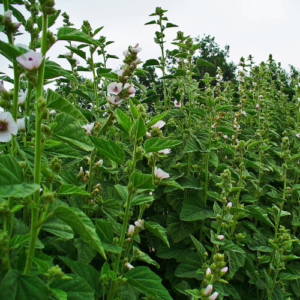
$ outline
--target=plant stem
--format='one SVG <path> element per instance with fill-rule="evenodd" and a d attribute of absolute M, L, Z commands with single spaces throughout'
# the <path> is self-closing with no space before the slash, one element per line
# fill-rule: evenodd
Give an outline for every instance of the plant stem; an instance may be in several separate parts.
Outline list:
<path fill-rule="evenodd" d="M 40 66 L 38 74 L 38 80 L 36 88 L 36 107 L 35 111 L 36 117 L 36 126 L 35 149 L 34 174 L 34 182 L 40 186 L 40 180 L 41 158 L 42 153 L 41 148 L 41 123 L 42 123 L 40 110 L 38 106 L 38 100 L 42 95 L 44 76 L 45 57 Z M 39 211 L 38 208 L 40 192 L 38 189 L 34 194 L 34 203 L 35 207 L 32 208 L 31 233 L 30 243 L 26 263 L 24 273 L 24 275 L 29 275 L 31 270 L 32 264 L 32 259 L 34 255 L 35 250 L 35 246 L 38 234 L 38 228 L 35 226 L 38 222 L 38 215 Z M 47 36 L 48 20 L 46 15 L 42 15 L 42 30 L 41 51 L 44 57 L 47 51 Z"/>
<path fill-rule="evenodd" d="M 112 117 L 112 113 L 107 119 L 105 123 L 101 128 L 97 134 L 97 137 L 100 137 L 101 134 L 110 121 Z"/>
<path fill-rule="evenodd" d="M 94 82 L 93 83 L 94 87 L 94 91 L 96 102 L 96 106 L 98 109 L 99 105 L 99 102 L 97 88 L 97 79 L 95 71 L 94 63 L 93 58 L 93 54 L 90 48 L 91 64 L 91 65 L 93 73 L 93 78 Z"/>

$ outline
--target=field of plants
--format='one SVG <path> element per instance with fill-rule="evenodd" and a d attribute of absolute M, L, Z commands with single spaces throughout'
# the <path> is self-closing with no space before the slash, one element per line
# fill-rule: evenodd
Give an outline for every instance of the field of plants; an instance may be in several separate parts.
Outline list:
<path fill-rule="evenodd" d="M 140 299 L 157 300 L 222 300 L 300 300 L 300 182 L 300 84 L 299 73 L 294 67 L 289 75 L 270 55 L 267 61 L 256 65 L 251 55 L 247 59 L 241 58 L 238 71 L 229 73 L 225 65 L 198 55 L 201 48 L 205 54 L 207 44 L 176 30 L 177 25 L 169 22 L 166 11 L 159 7 L 149 17 L 145 16 L 145 25 L 153 27 L 154 47 L 160 47 L 162 56 L 142 62 L 139 57 L 143 45 L 129 45 L 121 59 L 108 52 L 110 41 L 100 34 L 102 27 L 92 28 L 87 20 L 78 30 L 71 23 L 72 17 L 56 9 L 54 0 L 1 0 L 4 14 L 0 16 L 0 29 L 8 38 L 0 43 L 0 53 L 10 61 L 14 76 L 0 75 L 0 254 L 1 265 L 0 282 L 0 300 L 136 300 Z M 48 59 L 47 52 L 58 41 L 68 41 L 67 51 L 54 62 Z M 165 50 L 165 31 L 171 29 L 174 34 L 175 51 Z M 29 32 L 28 44 L 17 44 L 14 39 L 22 32 Z M 58 18 L 63 18 L 63 26 L 53 33 L 51 27 Z M 113 58 L 123 62 L 119 70 L 109 68 Z M 63 69 L 59 63 L 62 59 L 69 61 L 69 69 Z M 27 20 L 20 11 L 20 6 L 31 14 Z M 93 81 L 78 74 L 82 71 L 92 75 Z M 87 68 L 78 64 L 78 58 L 86 60 Z M 44 86 L 55 82 L 55 91 Z M 7 82 L 14 84 L 12 89 L 7 89 Z"/>

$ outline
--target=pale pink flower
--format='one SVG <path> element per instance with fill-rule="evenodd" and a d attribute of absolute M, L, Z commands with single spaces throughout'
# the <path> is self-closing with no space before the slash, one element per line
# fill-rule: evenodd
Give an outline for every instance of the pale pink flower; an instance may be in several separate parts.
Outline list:
<path fill-rule="evenodd" d="M 241 110 L 241 113 L 245 116 L 247 116 L 247 113 L 245 111 Z"/>
<path fill-rule="evenodd" d="M 80 167 L 80 169 L 79 174 L 82 175 L 84 174 L 83 167 Z"/>
<path fill-rule="evenodd" d="M 216 124 L 214 124 L 210 127 L 215 128 L 216 126 Z"/>
<path fill-rule="evenodd" d="M 120 99 L 118 96 L 112 95 L 114 96 L 108 96 L 106 97 L 107 101 L 108 101 L 112 104 L 115 105 L 119 105 L 123 100 L 124 99 Z"/>
<path fill-rule="evenodd" d="M 181 107 L 181 103 L 176 100 L 174 102 L 175 107 Z"/>
<path fill-rule="evenodd" d="M 233 204 L 231 203 L 233 202 L 229 202 L 227 205 L 228 208 L 231 208 Z"/>
<path fill-rule="evenodd" d="M 167 124 L 163 121 L 161 120 L 159 121 L 155 124 L 150 127 L 153 128 L 157 128 L 162 129 L 160 128 L 164 127 L 165 124 Z"/>
<path fill-rule="evenodd" d="M 128 232 L 129 234 L 133 234 L 134 230 L 135 230 L 135 226 L 133 225 L 129 225 Z"/>
<path fill-rule="evenodd" d="M 138 58 L 133 62 L 136 64 L 138 64 L 141 60 L 142 59 Z"/>
<path fill-rule="evenodd" d="M 144 220 L 139 219 L 139 220 L 134 222 L 135 226 L 139 228 L 140 229 L 144 229 Z"/>
<path fill-rule="evenodd" d="M 299 133 L 295 135 L 297 136 L 296 137 L 300 138 L 300 133 Z"/>
<path fill-rule="evenodd" d="M 207 296 L 211 294 L 213 290 L 213 285 L 211 284 L 209 284 L 206 288 L 204 292 L 204 295 Z"/>
<path fill-rule="evenodd" d="M 151 192 L 149 192 L 149 194 L 151 197 L 153 193 Z"/>
<path fill-rule="evenodd" d="M 171 149 L 170 148 L 166 148 L 168 149 L 165 149 L 157 151 L 158 153 L 165 154 L 170 154 L 171 153 Z"/>
<path fill-rule="evenodd" d="M 128 96 L 130 97 L 134 97 L 135 95 L 136 90 L 135 89 L 132 84 L 127 83 L 124 85 L 124 89 L 128 89 L 130 95 Z"/>
<path fill-rule="evenodd" d="M 52 110 L 48 113 L 52 114 L 56 114 L 56 111 L 54 110 Z"/>
<path fill-rule="evenodd" d="M 112 82 L 114 83 L 110 83 L 107 87 L 107 92 L 111 94 L 118 95 L 122 90 L 122 83 Z"/>
<path fill-rule="evenodd" d="M 146 137 L 149 138 L 151 137 L 151 134 L 148 132 L 146 132 Z"/>
<path fill-rule="evenodd" d="M 18 130 L 22 130 L 21 131 L 25 130 L 25 117 L 18 119 L 17 120 L 17 124 Z"/>
<path fill-rule="evenodd" d="M 259 95 L 259 98 L 262 99 L 263 97 L 263 95 Z"/>
<path fill-rule="evenodd" d="M 221 269 L 222 274 L 223 273 L 226 273 L 228 271 L 228 267 L 225 267 Z"/>
<path fill-rule="evenodd" d="M 214 292 L 209 298 L 209 300 L 213 300 L 217 299 L 217 298 L 219 294 L 218 292 Z"/>
<path fill-rule="evenodd" d="M 42 62 L 44 58 L 40 52 L 28 52 L 26 53 L 21 55 L 16 58 L 17 62 L 25 68 L 25 69 L 30 70 L 37 70 Z"/>
<path fill-rule="evenodd" d="M 161 179 L 169 178 L 170 177 L 168 173 L 165 172 L 160 168 L 155 167 L 154 174 L 155 176 Z"/>
<path fill-rule="evenodd" d="M 99 182 L 96 186 L 99 188 L 100 188 L 101 184 Z"/>
<path fill-rule="evenodd" d="M 81 127 L 85 129 L 87 134 L 90 135 L 91 135 L 91 132 L 94 126 L 94 122 L 92 122 L 92 123 L 81 126 Z"/>
<path fill-rule="evenodd" d="M 211 270 L 212 269 L 208 268 L 206 270 L 206 275 L 210 275 L 211 274 Z"/>
<path fill-rule="evenodd" d="M 103 161 L 101 158 L 97 163 L 96 161 L 96 165 L 100 167 L 101 165 L 102 167 Z"/>
<path fill-rule="evenodd" d="M 135 267 L 130 264 L 130 263 L 126 263 L 125 266 L 130 270 L 134 268 Z"/>
<path fill-rule="evenodd" d="M 224 235 L 218 235 L 218 237 L 216 237 L 220 240 L 223 240 L 224 239 Z"/>
<path fill-rule="evenodd" d="M 16 135 L 18 131 L 18 127 L 16 122 L 14 120 L 11 113 L 9 112 L 4 112 L 0 113 L 0 142 L 8 142 L 11 140 L 12 136 L 12 135 Z"/>
<path fill-rule="evenodd" d="M 223 76 L 219 74 L 216 75 L 216 80 L 219 81 L 221 81 L 223 78 Z"/>
<path fill-rule="evenodd" d="M 256 109 L 260 108 L 259 107 L 259 104 L 256 104 Z"/>
<path fill-rule="evenodd" d="M 224 140 L 225 139 L 228 139 L 228 136 L 227 135 L 223 135 Z"/>
<path fill-rule="evenodd" d="M 131 52 L 133 53 L 137 53 L 142 51 L 142 49 L 143 48 L 139 47 L 139 44 L 135 44 L 137 45 L 133 47 L 130 47 Z"/>
<path fill-rule="evenodd" d="M 26 101 L 27 93 L 28 92 L 26 88 L 25 92 L 22 90 L 20 90 L 18 99 L 18 103 L 21 104 L 22 104 Z"/>
<path fill-rule="evenodd" d="M 183 62 L 185 63 L 183 64 L 188 64 L 190 62 L 186 59 L 185 58 Z"/>

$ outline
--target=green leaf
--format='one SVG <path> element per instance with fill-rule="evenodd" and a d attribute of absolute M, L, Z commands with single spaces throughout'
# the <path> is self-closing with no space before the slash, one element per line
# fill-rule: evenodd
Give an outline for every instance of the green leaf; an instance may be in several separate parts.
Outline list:
<path fill-rule="evenodd" d="M 101 242 L 96 234 L 94 226 L 91 220 L 81 210 L 77 208 L 71 207 L 57 206 L 54 211 L 54 215 L 61 219 L 67 224 L 72 227 L 72 229 L 80 235 L 82 239 L 88 243 L 96 250 L 106 259 L 106 256 Z"/>
<path fill-rule="evenodd" d="M 41 187 L 37 184 L 24 182 L 22 170 L 17 161 L 13 156 L 9 155 L 2 155 L 0 158 L 0 193 L 1 197 L 5 198 L 7 197 L 24 198 L 32 194 Z"/>
<path fill-rule="evenodd" d="M 10 245 L 9 243 L 10 248 L 14 249 L 19 247 L 20 245 L 24 243 L 28 240 L 30 239 L 30 234 L 26 234 L 24 235 L 15 235 L 10 241 Z"/>
<path fill-rule="evenodd" d="M 72 90 L 72 92 L 80 96 L 88 101 L 92 103 L 93 102 L 92 98 L 88 95 L 88 93 L 79 89 L 74 89 L 76 90 Z"/>
<path fill-rule="evenodd" d="M 184 52 L 186 53 L 178 53 L 174 56 L 177 57 L 182 58 L 186 58 L 188 55 L 188 53 Z"/>
<path fill-rule="evenodd" d="M 166 112 L 162 113 L 151 118 L 151 119 L 147 124 L 147 128 L 149 128 L 153 125 L 157 123 L 159 121 L 165 117 L 166 113 L 164 113 Z"/>
<path fill-rule="evenodd" d="M 250 205 L 252 206 L 246 206 L 246 209 L 250 212 L 250 216 L 251 215 L 260 221 L 272 227 L 275 227 L 269 218 L 266 212 L 260 207 L 255 205 Z"/>
<path fill-rule="evenodd" d="M 145 220 L 144 224 L 146 230 L 148 230 L 158 237 L 169 247 L 170 247 L 170 245 L 168 241 L 167 235 L 166 234 L 167 230 L 159 224 L 154 222 L 148 221 L 147 223 Z"/>
<path fill-rule="evenodd" d="M 101 67 L 97 68 L 97 74 L 99 75 L 107 73 L 109 73 L 113 70 L 109 68 L 99 68 Z"/>
<path fill-rule="evenodd" d="M 118 80 L 118 75 L 115 73 L 111 72 L 109 73 L 103 73 L 98 76 L 103 77 L 108 79 L 117 80 Z"/>
<path fill-rule="evenodd" d="M 100 297 L 101 285 L 99 278 L 100 280 L 100 274 L 94 267 L 89 264 L 83 264 L 68 258 L 60 256 L 60 259 L 76 274 L 81 277 L 82 280 L 86 281 L 93 290 L 98 298 Z"/>
<path fill-rule="evenodd" d="M 182 190 L 183 190 L 182 186 L 178 183 L 172 178 L 165 178 L 167 179 L 162 179 L 160 183 L 160 185 L 170 186 L 171 187 L 178 188 Z"/>
<path fill-rule="evenodd" d="M 113 239 L 114 237 L 112 227 L 110 223 L 106 220 L 100 219 L 98 221 L 97 219 L 96 230 L 97 234 L 99 237 L 102 243 L 105 250 L 108 251 L 119 254 L 122 252 L 122 248 L 120 246 L 116 245 L 113 244 Z"/>
<path fill-rule="evenodd" d="M 171 148 L 176 146 L 182 143 L 182 141 L 178 140 L 168 140 L 156 137 L 155 137 L 147 140 L 144 145 L 144 149 L 146 153 L 155 152 L 168 148 Z"/>
<path fill-rule="evenodd" d="M 183 204 L 180 215 L 181 220 L 186 221 L 191 221 L 204 220 L 208 218 L 214 218 L 215 216 L 214 212 L 211 210 L 205 207 L 205 205 L 198 199 L 194 199 L 190 197 L 183 201 Z"/>
<path fill-rule="evenodd" d="M 146 203 L 152 202 L 154 201 L 154 197 L 148 194 L 146 194 L 142 193 L 144 194 L 135 195 L 132 200 L 131 203 L 131 207 L 139 205 Z"/>
<path fill-rule="evenodd" d="M 132 183 L 134 188 L 141 189 L 150 190 L 154 190 L 155 186 L 154 184 L 152 175 L 139 173 L 139 172 L 136 171 L 131 174 L 130 179 L 131 183 Z"/>
<path fill-rule="evenodd" d="M 134 256 L 134 260 L 139 260 L 155 266 L 159 269 L 160 268 L 159 264 L 155 261 L 149 256 L 145 253 L 141 251 L 137 248 L 133 246 L 133 251 L 135 255 Z"/>
<path fill-rule="evenodd" d="M 135 286 L 136 287 L 142 292 L 147 295 L 151 295 L 155 296 L 159 299 L 166 300 L 172 300 L 172 299 L 168 292 L 161 283 L 161 278 L 154 273 L 147 267 L 134 267 L 136 268 L 132 269 L 127 273 L 126 273 L 124 277 L 128 280 L 127 282 L 131 285 Z"/>
<path fill-rule="evenodd" d="M 85 52 L 81 50 L 70 46 L 66 46 L 66 48 L 67 48 L 79 56 L 85 60 L 86 60 L 86 54 Z"/>
<path fill-rule="evenodd" d="M 9 6 L 9 10 L 11 10 L 13 15 L 14 16 L 15 16 L 17 20 L 23 24 L 26 24 L 26 20 L 20 11 L 15 8 L 10 3 Z"/>
<path fill-rule="evenodd" d="M 143 67 L 154 66 L 160 65 L 159 61 L 155 59 L 150 59 L 146 61 L 143 65 Z"/>
<path fill-rule="evenodd" d="M 147 103 L 155 101 L 158 101 L 159 99 L 159 95 L 153 95 L 151 96 L 146 98 L 140 101 L 142 103 Z"/>
<path fill-rule="evenodd" d="M 52 218 L 42 224 L 42 230 L 50 233 L 66 240 L 70 240 L 74 238 L 74 233 L 71 227 L 69 226 L 64 222 L 58 218 Z"/>
<path fill-rule="evenodd" d="M 6 43 L 0 40 L 0 51 L 5 57 L 11 61 L 13 61 L 17 57 L 23 54 L 24 53 L 28 52 L 28 51 L 24 49 L 13 45 L 8 43 Z"/>
<path fill-rule="evenodd" d="M 171 244 L 170 248 L 163 244 L 161 244 L 157 250 L 157 251 L 156 255 L 161 258 L 164 259 L 169 259 L 173 258 L 178 262 L 179 262 L 183 261 L 188 254 L 192 253 L 192 252 L 184 243 L 178 244 Z"/>
<path fill-rule="evenodd" d="M 47 93 L 47 105 L 48 109 L 54 109 L 54 110 L 62 112 L 69 115 L 78 120 L 83 120 L 81 121 L 87 122 L 87 119 L 83 116 L 81 112 L 74 107 L 69 101 L 64 98 L 62 98 L 59 94 L 55 92 L 48 88 Z"/>
<path fill-rule="evenodd" d="M 185 118 L 186 116 L 186 115 L 182 110 L 178 109 L 171 109 L 170 111 L 169 109 L 165 117 L 166 119 L 173 118 Z"/>
<path fill-rule="evenodd" d="M 94 258 L 97 254 L 97 251 L 93 248 L 91 247 L 89 243 L 85 242 L 83 239 L 79 238 L 78 238 L 74 240 L 74 246 L 76 247 L 78 256 L 77 261 L 80 263 L 85 264 L 89 264 Z"/>
<path fill-rule="evenodd" d="M 234 275 L 239 268 L 244 266 L 246 257 L 246 252 L 241 248 L 236 245 L 230 241 L 227 241 L 225 245 L 221 246 L 221 249 L 225 251 L 225 252 L 228 257 L 229 267 L 229 274 L 230 276 L 234 276 Z"/>
<path fill-rule="evenodd" d="M 193 252 L 191 253 L 190 253 L 184 257 L 182 262 L 177 268 L 175 272 L 175 276 L 177 277 L 186 278 L 195 278 L 199 280 L 204 277 L 203 276 L 203 275 L 198 273 L 197 271 L 201 268 L 203 264 L 199 259 L 199 257 L 197 253 Z"/>
<path fill-rule="evenodd" d="M 156 24 L 156 21 L 154 20 L 149 22 L 148 22 L 143 25 L 146 25 Z"/>
<path fill-rule="evenodd" d="M 121 165 L 125 157 L 125 154 L 122 148 L 119 147 L 114 141 L 110 140 L 104 140 L 90 135 L 90 139 L 95 146 L 96 148 L 101 154 L 106 156 L 115 162 Z"/>
<path fill-rule="evenodd" d="M 67 293 L 61 290 L 55 289 L 51 289 L 50 291 L 51 293 L 51 297 L 52 295 L 55 299 L 60 300 L 67 300 Z"/>
<path fill-rule="evenodd" d="M 190 136 L 185 147 L 183 152 L 186 153 L 197 152 L 201 151 L 201 148 L 198 141 L 195 137 Z"/>
<path fill-rule="evenodd" d="M 96 45 L 100 45 L 100 43 L 89 36 L 88 35 L 73 28 L 67 27 L 61 27 L 63 28 L 59 28 L 57 34 L 57 38 L 58 40 L 75 41 Z"/>
<path fill-rule="evenodd" d="M 139 114 L 133 103 L 132 99 L 129 99 L 131 113 L 134 119 L 137 119 L 139 115 Z"/>
<path fill-rule="evenodd" d="M 142 117 L 140 115 L 137 120 L 134 122 L 133 129 L 134 135 L 136 139 L 138 139 L 144 136 L 145 136 L 147 130 L 146 129 L 144 121 Z"/>
<path fill-rule="evenodd" d="M 179 26 L 171 23 L 167 23 L 166 26 L 166 28 L 177 27 Z"/>
<path fill-rule="evenodd" d="M 66 195 L 75 195 L 73 194 L 80 195 L 90 195 L 90 193 L 80 188 L 79 187 L 72 184 L 64 184 L 59 188 L 58 193 L 59 196 Z"/>
<path fill-rule="evenodd" d="M 75 274 L 67 274 L 68 276 L 73 278 L 71 280 L 57 279 L 51 282 L 50 287 L 53 289 L 57 290 L 61 290 L 67 293 L 67 299 L 70 300 L 93 300 L 95 299 L 94 294 L 94 292 L 91 286 L 84 280 L 79 276 Z M 48 299 L 44 298 L 44 300 Z"/>
<path fill-rule="evenodd" d="M 202 59 L 198 59 L 197 62 L 197 66 L 213 67 L 216 67 L 211 63 L 210 63 L 207 61 Z"/>
<path fill-rule="evenodd" d="M 205 258 L 206 249 L 204 247 L 194 236 L 190 235 L 190 236 L 195 247 L 198 253 L 202 260 L 203 261 L 205 261 L 206 257 Z"/>
<path fill-rule="evenodd" d="M 51 146 L 47 146 L 47 143 L 44 151 L 47 155 L 54 156 L 62 158 L 79 158 L 82 156 L 81 153 L 76 150 L 68 145 L 68 144 L 60 142 L 58 142 L 58 144 Z"/>
<path fill-rule="evenodd" d="M 68 71 L 64 69 L 58 64 L 52 61 L 46 60 L 45 63 L 45 68 L 44 79 L 52 79 L 58 77 L 63 76 L 69 80 L 76 82 L 77 81 L 75 77 L 72 75 L 71 71 Z"/>
<path fill-rule="evenodd" d="M 5 276 L 2 281 L 0 291 L 0 300 L 42 300 L 49 299 L 50 293 L 48 286 L 38 277 L 34 276 L 30 276 L 21 274 L 17 270 L 11 269 Z"/>
<path fill-rule="evenodd" d="M 53 133 L 54 136 L 64 141 L 85 151 L 91 152 L 94 148 L 84 129 L 80 126 L 79 122 L 72 117 L 68 115 L 61 113 L 62 114 L 58 114 L 54 120 L 58 125 L 54 128 Z"/>
<path fill-rule="evenodd" d="M 119 109 L 116 109 L 115 115 L 116 115 L 118 123 L 123 127 L 125 131 L 129 133 L 131 129 L 133 122 L 132 124 L 131 118 L 124 113 Z"/>

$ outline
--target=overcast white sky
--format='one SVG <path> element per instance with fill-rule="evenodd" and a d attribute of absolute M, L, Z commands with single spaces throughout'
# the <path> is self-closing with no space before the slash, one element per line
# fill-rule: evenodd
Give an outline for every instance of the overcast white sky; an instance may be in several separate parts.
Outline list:
<path fill-rule="evenodd" d="M 176 36 L 176 31 L 181 30 L 186 35 L 203 37 L 204 34 L 214 36 L 216 41 L 223 49 L 225 45 L 230 45 L 230 59 L 237 64 L 241 56 L 248 57 L 249 54 L 253 55 L 256 63 L 267 60 L 269 54 L 272 53 L 275 60 L 281 62 L 283 67 L 289 70 L 289 63 L 300 70 L 300 44 L 298 40 L 299 30 L 299 23 L 300 1 L 296 0 L 155 0 L 112 0 L 108 1 L 94 0 L 56 0 L 56 8 L 68 13 L 71 21 L 76 28 L 80 28 L 84 19 L 89 21 L 93 29 L 104 26 L 101 32 L 96 36 L 103 35 L 109 40 L 116 42 L 108 47 L 109 53 L 119 56 L 119 60 L 110 59 L 107 66 L 116 69 L 122 63 L 123 51 L 130 45 L 140 44 L 143 50 L 139 55 L 143 61 L 160 56 L 160 47 L 153 42 L 154 32 L 158 29 L 158 25 L 143 26 L 147 22 L 154 19 L 148 15 L 154 12 L 156 7 L 159 6 L 168 11 L 166 15 L 171 23 L 177 24 L 180 28 L 171 28 L 166 31 L 167 48 L 173 50 L 174 46 L 170 44 Z M 48 54 L 50 59 L 59 63 L 66 68 L 70 67 L 65 59 L 57 59 L 58 55 L 68 51 L 64 46 L 65 42 L 59 41 L 51 49 Z M 7 68 L 8 62 L 5 58 L 0 57 L 0 71 L 5 72 L 12 77 L 12 71 Z M 28 44 L 28 34 L 16 38 L 16 43 L 23 43 Z M 62 16 L 51 29 L 56 34 L 56 28 L 62 27 Z M 0 33 L 0 39 L 6 41 L 5 35 Z M 0 4 L 0 13 L 3 13 L 3 5 Z M 88 73 L 83 72 L 84 76 L 91 77 Z M 22 12 L 27 16 L 26 11 L 21 8 Z M 24 32 L 22 26 L 19 31 Z M 83 65 L 83 60 L 79 59 Z"/>

